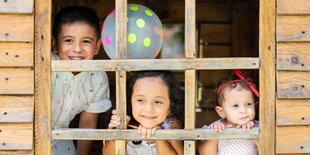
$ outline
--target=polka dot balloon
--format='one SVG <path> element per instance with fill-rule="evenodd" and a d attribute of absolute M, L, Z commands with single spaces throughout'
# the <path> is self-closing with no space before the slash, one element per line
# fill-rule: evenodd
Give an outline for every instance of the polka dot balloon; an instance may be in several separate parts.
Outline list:
<path fill-rule="evenodd" d="M 127 56 L 128 59 L 150 59 L 155 58 L 158 54 L 162 46 L 163 36 L 163 31 L 162 24 L 157 15 L 153 11 L 146 7 L 141 5 L 135 4 L 128 4 L 127 31 L 127 47 L 128 51 Z M 115 11 L 113 10 L 106 18 L 102 26 L 102 30 L 101 34 L 103 46 L 107 54 L 111 59 L 115 59 Z"/>

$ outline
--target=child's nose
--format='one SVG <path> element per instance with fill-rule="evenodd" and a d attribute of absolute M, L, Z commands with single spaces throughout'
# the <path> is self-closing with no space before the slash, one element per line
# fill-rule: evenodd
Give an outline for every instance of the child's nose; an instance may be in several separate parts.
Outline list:
<path fill-rule="evenodd" d="M 149 102 L 147 103 L 145 108 L 147 108 L 145 109 L 149 111 L 153 110 L 153 106 L 151 102 Z"/>
<path fill-rule="evenodd" d="M 241 107 L 240 110 L 241 113 L 245 113 L 246 112 L 246 108 L 245 107 Z"/>
<path fill-rule="evenodd" d="M 80 43 L 76 43 L 74 46 L 74 52 L 81 52 L 82 51 L 81 44 Z"/>

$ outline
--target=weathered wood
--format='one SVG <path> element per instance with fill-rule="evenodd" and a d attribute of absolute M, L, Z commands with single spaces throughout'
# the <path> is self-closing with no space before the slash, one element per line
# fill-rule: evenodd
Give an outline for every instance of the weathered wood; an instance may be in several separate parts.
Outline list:
<path fill-rule="evenodd" d="M 297 0 L 299 1 L 293 0 L 277 0 L 277 14 L 282 15 L 299 15 L 310 14 L 310 4 L 308 0 Z"/>
<path fill-rule="evenodd" d="M 5 67 L 32 67 L 33 65 L 33 46 L 32 42 L 28 43 L 1 43 L 0 41 L 0 66 Z"/>
<path fill-rule="evenodd" d="M 0 118 L 0 122 L 33 122 L 34 101 L 33 96 L 0 96 L 0 113 L 1 117 Z"/>
<path fill-rule="evenodd" d="M 51 155 L 51 100 L 51 80 L 50 75 L 51 71 L 50 66 L 51 66 L 50 62 L 51 38 L 51 12 L 52 0 L 35 0 L 35 34 L 35 53 L 34 57 L 35 61 L 35 79 L 36 83 L 35 88 L 35 122 L 34 126 L 35 130 L 35 144 L 34 148 L 35 152 L 35 155 Z"/>
<path fill-rule="evenodd" d="M 310 71 L 310 54 L 309 56 L 310 50 L 310 44 L 308 43 L 278 43 L 277 46 L 277 70 L 293 70 L 306 71 Z"/>
<path fill-rule="evenodd" d="M 0 24 L 0 41 L 24 41 L 29 42 L 33 41 L 34 29 L 34 16 L 32 15 L 0 15 L 0 21 L 6 21 Z"/>
<path fill-rule="evenodd" d="M 202 39 L 204 40 L 206 44 L 230 44 L 231 40 L 231 25 L 229 24 L 201 24 L 200 29 L 200 39 Z"/>
<path fill-rule="evenodd" d="M 0 94 L 33 94 L 34 92 L 34 73 L 33 69 L 29 68 L 0 68 Z"/>
<path fill-rule="evenodd" d="M 194 0 L 185 0 L 185 57 L 189 59 L 195 59 L 197 55 L 196 54 L 196 42 L 196 17 L 196 1 Z M 194 129 L 195 127 L 195 120 L 196 90 L 196 72 L 195 68 L 190 70 L 185 70 L 185 116 L 184 114 L 185 120 L 185 129 Z M 195 154 L 195 142 L 193 141 L 184 141 L 184 154 L 186 155 L 190 155 Z"/>
<path fill-rule="evenodd" d="M 310 151 L 310 144 L 309 140 L 310 138 L 310 133 L 309 135 L 310 130 L 309 126 L 291 126 L 289 127 L 277 127 L 276 136 L 276 153 L 309 153 Z"/>
<path fill-rule="evenodd" d="M 150 137 L 149 140 L 160 140 L 158 139 L 165 140 L 181 140 L 179 139 L 188 140 L 214 139 L 257 139 L 259 136 L 259 129 L 257 128 L 252 129 L 248 132 L 245 133 L 242 129 L 226 129 L 222 132 L 217 132 L 211 129 L 199 129 L 181 129 L 161 130 L 157 130 L 155 134 Z M 135 130 L 131 129 L 127 129 L 123 130 L 119 129 L 118 130 L 112 129 L 72 129 L 58 129 L 52 131 L 52 135 L 53 139 L 66 140 L 73 139 L 77 140 L 78 139 L 84 140 L 88 139 L 93 140 L 113 140 L 117 139 L 122 140 L 145 140 L 148 138 L 142 138 L 140 134 Z"/>
<path fill-rule="evenodd" d="M 34 0 L 2 0 L 4 1 L 0 1 L 0 13 L 33 13 L 34 4 Z"/>
<path fill-rule="evenodd" d="M 127 5 L 127 1 L 119 1 L 115 0 L 115 32 L 116 37 L 115 58 L 118 59 L 126 59 L 127 57 Z M 126 71 L 116 71 L 116 107 L 121 120 L 122 120 L 119 129 L 125 129 L 126 127 L 126 75 Z M 116 141 L 115 152 L 118 155 L 125 155 L 126 153 L 126 145 L 125 141 Z"/>
<path fill-rule="evenodd" d="M 277 74 L 277 82 L 278 98 L 310 98 L 310 72 L 282 71 L 278 71 Z"/>
<path fill-rule="evenodd" d="M 0 150 L 31 150 L 33 146 L 33 127 L 32 123 L 23 124 L 1 123 L 0 126 Z"/>
<path fill-rule="evenodd" d="M 277 100 L 277 126 L 288 125 L 310 125 L 310 100 Z"/>
<path fill-rule="evenodd" d="M 259 102 L 259 104 L 260 135 L 259 140 L 260 145 L 259 150 L 259 154 L 264 155 L 274 155 L 275 153 L 275 106 L 275 95 L 276 97 L 275 90 L 275 59 L 276 55 L 275 51 L 275 33 L 275 7 L 276 0 L 270 0 L 266 1 L 262 0 L 259 3 L 259 56 L 260 60 L 259 79 L 259 89 L 261 96 Z"/>
<path fill-rule="evenodd" d="M 0 155 L 34 155 L 34 151 L 33 150 L 29 151 L 19 151 L 13 150 L 15 151 L 0 151 Z"/>
<path fill-rule="evenodd" d="M 111 71 L 124 70 L 128 71 L 147 70 L 186 70 L 190 69 L 203 70 L 212 70 L 235 69 L 259 69 L 259 58 L 240 58 L 234 57 L 236 58 L 212 58 L 190 59 L 139 59 L 117 60 L 86 60 L 82 61 L 76 60 L 52 60 L 52 70 L 55 71 Z"/>
<path fill-rule="evenodd" d="M 296 41 L 301 42 L 306 41 L 310 41 L 310 16 L 278 16 L 277 19 L 277 41 L 279 42 L 286 41 L 284 42 Z"/>

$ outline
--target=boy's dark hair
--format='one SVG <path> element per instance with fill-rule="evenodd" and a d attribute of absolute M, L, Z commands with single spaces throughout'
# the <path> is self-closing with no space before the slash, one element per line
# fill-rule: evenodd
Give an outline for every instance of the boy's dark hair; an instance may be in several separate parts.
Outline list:
<path fill-rule="evenodd" d="M 139 124 L 133 117 L 132 112 L 131 99 L 133 92 L 133 88 L 137 80 L 142 78 L 149 77 L 160 77 L 164 83 L 165 83 L 168 88 L 169 98 L 171 103 L 170 108 L 170 112 L 171 114 L 167 117 L 177 118 L 180 122 L 182 127 L 183 127 L 184 117 L 184 91 L 182 90 L 180 85 L 173 74 L 171 72 L 167 71 L 138 71 L 133 74 L 129 79 L 127 85 L 127 115 L 131 116 L 130 124 L 139 125 Z"/>
<path fill-rule="evenodd" d="M 246 82 L 242 80 L 240 80 L 240 78 L 234 74 L 230 75 L 229 75 L 220 80 L 216 87 L 214 91 L 214 93 L 216 97 L 216 102 L 218 106 L 221 106 L 224 100 L 225 100 L 224 96 L 223 91 L 219 91 L 221 92 L 218 94 L 219 88 L 220 90 L 223 85 L 228 83 L 228 85 L 224 87 L 230 87 L 228 88 L 232 89 L 236 88 L 238 84 L 243 88 L 250 91 L 253 95 L 253 97 L 256 104 L 256 101 L 258 101 L 258 97 L 253 93 Z M 251 83 L 252 83 L 253 87 L 257 90 L 257 88 L 254 82 L 254 80 L 247 76 L 244 78 Z M 235 80 L 239 80 L 241 81 L 232 82 L 230 82 Z"/>
<path fill-rule="evenodd" d="M 67 24 L 71 24 L 77 22 L 84 22 L 88 24 L 92 27 L 94 28 L 97 38 L 98 40 L 100 37 L 100 29 L 99 20 L 97 15 L 95 11 L 89 8 L 81 6 L 70 6 L 62 9 L 58 12 L 55 18 L 53 28 L 53 37 L 57 39 L 57 37 L 59 34 L 61 30 L 61 26 Z"/>

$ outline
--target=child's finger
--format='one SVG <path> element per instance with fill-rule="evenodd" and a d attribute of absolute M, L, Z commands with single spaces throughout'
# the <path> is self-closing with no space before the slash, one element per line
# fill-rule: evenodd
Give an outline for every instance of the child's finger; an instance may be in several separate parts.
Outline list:
<path fill-rule="evenodd" d="M 147 136 L 147 129 L 144 127 L 142 127 L 141 135 L 143 139 L 144 138 Z"/>
<path fill-rule="evenodd" d="M 152 129 L 146 129 L 146 137 L 149 138 L 150 138 L 152 133 Z"/>
<path fill-rule="evenodd" d="M 156 133 L 157 129 L 158 128 L 152 128 L 152 132 L 151 133 L 152 135 Z"/>
<path fill-rule="evenodd" d="M 115 115 L 117 115 L 117 110 L 113 109 L 115 110 L 112 110 L 112 114 Z"/>

